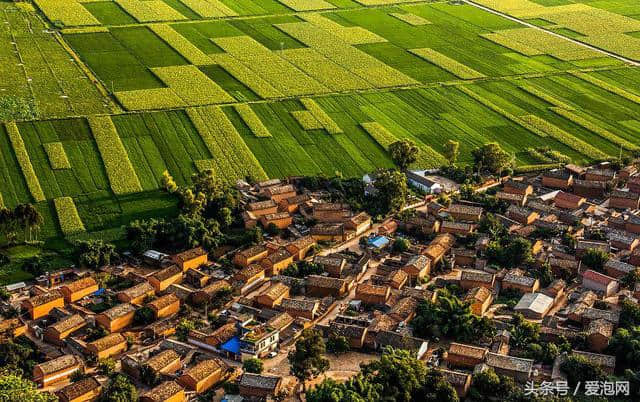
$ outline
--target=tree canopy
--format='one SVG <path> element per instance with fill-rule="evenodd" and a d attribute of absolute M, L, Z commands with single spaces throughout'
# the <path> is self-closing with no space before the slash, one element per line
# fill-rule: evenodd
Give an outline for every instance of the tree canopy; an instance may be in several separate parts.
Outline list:
<path fill-rule="evenodd" d="M 329 368 L 329 361 L 324 356 L 326 350 L 322 335 L 316 330 L 308 329 L 303 332 L 301 337 L 295 342 L 295 350 L 289 352 L 288 357 L 291 374 L 300 380 L 305 388 L 305 381 L 315 377 L 324 372 Z"/>
<path fill-rule="evenodd" d="M 403 171 L 407 170 L 410 165 L 416 162 L 419 153 L 419 149 L 413 141 L 407 139 L 403 139 L 393 143 L 389 145 L 389 152 L 394 163 Z"/>
<path fill-rule="evenodd" d="M 492 173 L 498 173 L 510 167 L 513 163 L 513 156 L 503 150 L 498 143 L 487 143 L 480 147 L 476 148 L 471 152 L 474 159 L 475 165 Z"/>

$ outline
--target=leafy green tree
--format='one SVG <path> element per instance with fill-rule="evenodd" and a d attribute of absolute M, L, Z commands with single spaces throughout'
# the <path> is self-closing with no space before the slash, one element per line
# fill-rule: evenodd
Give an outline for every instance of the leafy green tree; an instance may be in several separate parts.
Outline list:
<path fill-rule="evenodd" d="M 46 258 L 40 255 L 29 258 L 23 264 L 22 269 L 34 276 L 38 276 L 43 274 L 51 269 L 51 262 L 49 258 Z"/>
<path fill-rule="evenodd" d="M 134 317 L 135 324 L 142 325 L 147 325 L 154 321 L 155 317 L 154 316 L 154 311 L 148 306 L 144 306 L 135 311 Z"/>
<path fill-rule="evenodd" d="M 250 373 L 261 374 L 263 371 L 264 366 L 263 361 L 257 358 L 249 358 L 243 362 L 243 370 Z"/>
<path fill-rule="evenodd" d="M 396 212 L 401 210 L 406 203 L 408 192 L 407 180 L 404 174 L 395 170 L 383 170 L 378 172 L 374 186 L 378 192 L 374 199 L 375 211 L 374 215 L 385 215 L 391 212 Z"/>
<path fill-rule="evenodd" d="M 136 386 L 130 381 L 128 377 L 122 374 L 116 374 L 110 381 L 108 385 L 104 387 L 98 399 L 98 402 L 138 402 L 138 392 Z"/>
<path fill-rule="evenodd" d="M 460 145 L 458 141 L 450 140 L 448 140 L 445 144 L 445 148 L 443 154 L 451 166 L 455 165 L 456 162 L 459 154 L 459 145 Z"/>
<path fill-rule="evenodd" d="M 492 368 L 479 373 L 474 374 L 471 388 L 467 399 L 471 401 L 518 401 L 525 400 L 522 390 L 515 382 L 512 378 L 496 374 Z"/>
<path fill-rule="evenodd" d="M 416 161 L 419 153 L 419 149 L 412 140 L 404 139 L 395 142 L 389 145 L 389 152 L 393 161 L 402 171 L 406 171 L 409 166 Z"/>
<path fill-rule="evenodd" d="M 107 376 L 110 376 L 115 372 L 116 364 L 115 360 L 111 358 L 104 358 L 98 360 L 97 368 L 100 373 Z"/>
<path fill-rule="evenodd" d="M 487 143 L 480 147 L 475 148 L 471 153 L 474 159 L 475 165 L 492 173 L 499 173 L 508 168 L 513 164 L 513 156 L 504 151 L 498 143 Z"/>
<path fill-rule="evenodd" d="M 567 376 L 567 380 L 571 388 L 574 387 L 579 383 L 583 384 L 587 381 L 603 381 L 607 379 L 606 373 L 598 366 L 588 361 L 580 356 L 569 356 L 566 361 L 561 364 L 561 369 Z"/>
<path fill-rule="evenodd" d="M 326 346 L 328 351 L 337 355 L 344 354 L 350 350 L 350 345 L 348 340 L 346 337 L 331 333 L 328 338 Z"/>
<path fill-rule="evenodd" d="M 53 402 L 57 401 L 57 398 L 51 394 L 42 392 L 36 389 L 36 384 L 31 381 L 14 374 L 6 374 L 4 375 L 0 375 L 0 400 L 28 402 Z"/>
<path fill-rule="evenodd" d="M 140 254 L 152 248 L 155 244 L 158 232 L 158 227 L 161 221 L 154 219 L 147 220 L 136 220 L 130 223 L 126 228 L 126 237 L 128 244 L 135 253 Z"/>
<path fill-rule="evenodd" d="M 114 245 L 106 243 L 102 240 L 80 240 L 75 242 L 76 254 L 77 261 L 81 266 L 85 266 L 89 268 L 96 269 L 110 264 L 112 259 L 117 256 Z"/>
<path fill-rule="evenodd" d="M 401 237 L 397 237 L 394 241 L 392 245 L 392 251 L 396 253 L 401 253 L 407 251 L 411 245 L 409 240 Z"/>
<path fill-rule="evenodd" d="M 33 120 L 37 118 L 39 114 L 39 110 L 36 103 L 32 98 L 28 98 L 12 95 L 8 95 L 0 97 L 0 121 L 12 121 Z"/>
<path fill-rule="evenodd" d="M 616 356 L 616 369 L 619 373 L 626 369 L 637 369 L 637 365 L 640 360 L 640 326 L 634 326 L 629 328 L 621 328 L 617 329 L 614 335 L 610 340 L 607 348 L 608 352 Z"/>
<path fill-rule="evenodd" d="M 621 283 L 626 287 L 630 289 L 634 289 L 636 284 L 640 282 L 640 269 L 636 269 L 632 271 L 631 271 L 621 278 Z"/>
<path fill-rule="evenodd" d="M 537 342 L 539 338 L 540 325 L 526 320 L 522 314 L 517 313 L 513 315 L 511 323 L 512 327 L 511 336 L 511 342 L 515 347 L 524 348 L 529 344 Z"/>
<path fill-rule="evenodd" d="M 619 326 L 622 328 L 630 329 L 631 327 L 640 325 L 640 305 L 629 300 L 623 300 L 620 304 L 621 308 L 620 315 L 620 322 Z"/>
<path fill-rule="evenodd" d="M 0 342 L 0 366 L 5 372 L 27 377 L 31 375 L 34 366 L 43 360 L 43 356 L 34 343 L 30 339 L 25 336 L 21 336 L 11 340 L 7 340 Z"/>
<path fill-rule="evenodd" d="M 195 324 L 193 321 L 189 320 L 183 318 L 178 324 L 176 327 L 176 335 L 179 341 L 185 342 L 187 339 L 188 334 L 190 331 L 195 329 Z"/>
<path fill-rule="evenodd" d="M 601 272 L 604 270 L 604 266 L 609 259 L 609 255 L 606 251 L 598 249 L 587 249 L 581 258 L 581 262 L 587 266 L 597 271 Z"/>
<path fill-rule="evenodd" d="M 307 261 L 303 260 L 296 263 L 293 263 L 282 272 L 283 275 L 299 278 L 304 278 L 310 275 L 320 275 L 325 271 L 321 265 Z"/>
<path fill-rule="evenodd" d="M 289 352 L 288 357 L 291 374 L 300 380 L 303 386 L 303 391 L 306 390 L 306 380 L 313 378 L 326 371 L 329 367 L 329 361 L 323 356 L 326 350 L 325 345 L 320 332 L 312 329 L 303 330 L 302 336 L 295 342 L 295 350 Z"/>

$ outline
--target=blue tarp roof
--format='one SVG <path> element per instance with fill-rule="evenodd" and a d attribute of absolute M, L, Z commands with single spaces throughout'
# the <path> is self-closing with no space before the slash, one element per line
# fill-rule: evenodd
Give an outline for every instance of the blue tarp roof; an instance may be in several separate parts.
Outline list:
<path fill-rule="evenodd" d="M 99 296 L 105 293 L 105 288 L 101 288 L 99 289 L 92 294 L 95 296 Z"/>
<path fill-rule="evenodd" d="M 240 339 L 236 336 L 234 336 L 226 342 L 221 345 L 221 349 L 234 354 L 239 354 L 240 352 Z"/>
<path fill-rule="evenodd" d="M 390 240 L 385 236 L 380 236 L 382 235 L 378 236 L 375 236 L 375 237 L 368 240 L 368 244 L 371 246 L 378 248 L 382 248 L 387 245 L 389 244 Z"/>

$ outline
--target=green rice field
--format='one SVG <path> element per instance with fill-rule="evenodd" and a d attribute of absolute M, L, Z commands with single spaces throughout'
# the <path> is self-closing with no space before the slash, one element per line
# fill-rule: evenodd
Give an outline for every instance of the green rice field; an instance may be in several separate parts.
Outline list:
<path fill-rule="evenodd" d="M 208 168 L 228 184 L 249 176 L 257 180 L 291 175 L 340 174 L 353 178 L 393 164 L 387 150 L 389 143 L 407 137 L 421 148 L 417 167 L 430 168 L 442 165 L 444 145 L 450 138 L 460 142 L 459 164 L 470 164 L 473 148 L 494 141 L 513 154 L 519 167 L 549 164 L 547 159 L 526 150 L 546 146 L 577 163 L 589 163 L 640 150 L 640 66 L 640 11 L 633 0 L 475 0 L 478 6 L 445 2 L 386 0 L 117 0 L 77 1 L 36 0 L 32 3 L 0 3 L 0 95 L 26 99 L 38 108 L 34 118 L 4 118 L 0 128 L 0 201 L 6 208 L 32 201 L 45 218 L 44 239 L 97 236 L 109 239 L 121 237 L 121 226 L 134 219 L 175 214 L 175 200 L 160 190 L 162 173 L 167 170 L 180 185 L 188 184 L 193 173 Z"/>

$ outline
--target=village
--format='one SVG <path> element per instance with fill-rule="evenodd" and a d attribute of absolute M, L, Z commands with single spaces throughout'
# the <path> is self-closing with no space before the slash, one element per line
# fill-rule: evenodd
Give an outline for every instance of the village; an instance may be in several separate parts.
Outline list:
<path fill-rule="evenodd" d="M 373 361 L 389 350 L 404 350 L 444 377 L 460 399 L 483 397 L 475 379 L 487 372 L 524 390 L 526 384 L 554 384 L 558 389 L 591 380 L 603 382 L 637 363 L 623 358 L 622 337 L 640 323 L 640 239 L 640 175 L 633 165 L 615 168 L 609 162 L 590 167 L 568 165 L 539 173 L 503 176 L 476 185 L 458 184 L 436 172 L 406 171 L 410 194 L 403 209 L 382 220 L 343 202 L 337 202 L 324 190 L 309 190 L 299 178 L 277 179 L 255 183 L 238 182 L 245 229 L 260 227 L 266 232 L 260 243 L 225 250 L 218 256 L 200 246 L 170 255 L 151 249 L 94 270 L 77 267 L 40 276 L 35 282 L 7 285 L 0 331 L 3 341 L 29 345 L 41 356 L 30 375 L 40 390 L 56 395 L 61 402 L 93 401 L 118 377 L 132 383 L 142 402 L 171 402 L 205 400 L 298 400 L 301 391 L 319 383 L 321 378 L 300 378 L 288 370 L 298 342 L 313 333 L 323 338 L 331 364 L 324 376 L 341 381 L 358 372 L 360 362 Z M 375 192 L 375 174 L 364 177 L 365 191 Z M 596 373 L 601 378 L 581 378 Z"/>

